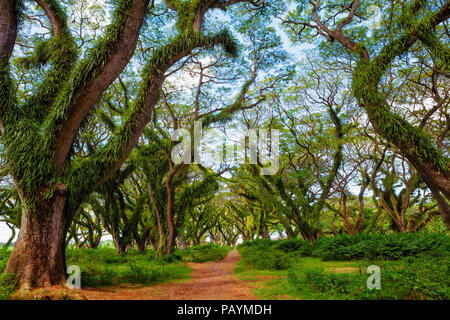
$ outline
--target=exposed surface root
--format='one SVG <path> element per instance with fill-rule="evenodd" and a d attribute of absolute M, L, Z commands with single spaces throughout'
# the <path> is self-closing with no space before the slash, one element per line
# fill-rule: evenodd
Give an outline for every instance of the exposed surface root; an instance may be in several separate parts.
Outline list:
<path fill-rule="evenodd" d="M 85 294 L 79 290 L 72 290 L 65 288 L 61 286 L 54 286 L 52 287 L 47 287 L 34 290 L 19 290 L 15 292 L 11 298 L 13 300 L 86 300 Z"/>

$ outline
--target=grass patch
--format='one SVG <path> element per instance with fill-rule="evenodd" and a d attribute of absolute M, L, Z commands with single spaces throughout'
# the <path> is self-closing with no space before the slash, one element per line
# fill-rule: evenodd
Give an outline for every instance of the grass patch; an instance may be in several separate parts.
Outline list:
<path fill-rule="evenodd" d="M 0 300 L 8 300 L 13 293 L 15 289 L 16 285 L 16 281 L 14 275 L 15 274 L 11 274 L 5 273 L 7 274 L 0 274 Z"/>

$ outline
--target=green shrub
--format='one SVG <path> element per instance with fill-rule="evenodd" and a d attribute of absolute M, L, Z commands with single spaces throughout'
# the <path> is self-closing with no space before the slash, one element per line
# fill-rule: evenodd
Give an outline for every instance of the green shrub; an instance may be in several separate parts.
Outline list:
<path fill-rule="evenodd" d="M 0 274 L 0 300 L 8 300 L 13 293 L 15 289 L 16 285 L 15 275 L 10 273 L 5 273 L 7 274 Z"/>
<path fill-rule="evenodd" d="M 160 262 L 167 263 L 172 263 L 177 262 L 182 260 L 182 256 L 180 252 L 177 250 L 175 250 L 172 254 L 168 255 L 165 255 L 161 257 Z"/>
<path fill-rule="evenodd" d="M 200 263 L 220 260 L 226 257 L 231 248 L 228 247 L 220 246 L 216 244 L 205 244 L 187 248 L 187 249 L 178 251 L 181 253 L 183 261 L 190 262 L 195 262 Z"/>
<path fill-rule="evenodd" d="M 267 248 L 272 246 L 273 244 L 274 246 L 274 241 L 270 239 L 256 239 L 254 240 L 246 241 L 238 245 L 238 249 L 247 247 L 258 248 Z"/>
<path fill-rule="evenodd" d="M 250 248 L 245 249 L 241 249 L 243 262 L 257 269 L 264 270 L 284 270 L 288 269 L 292 261 L 292 255 L 286 253 L 280 250 L 270 248 L 257 250 Z"/>
<path fill-rule="evenodd" d="M 273 246 L 276 250 L 277 249 L 281 250 L 287 253 L 290 252 L 296 252 L 301 254 L 305 256 L 309 256 L 312 254 L 313 246 L 308 242 L 303 240 L 297 239 L 285 239 L 287 240 L 282 240 L 276 241 Z"/>
<path fill-rule="evenodd" d="M 149 284 L 161 281 L 165 278 L 164 272 L 162 270 L 152 267 L 141 265 L 136 264 L 132 263 L 134 264 L 130 264 L 129 270 L 125 273 L 124 280 L 126 283 L 143 284 Z"/>
<path fill-rule="evenodd" d="M 354 289 L 354 285 L 357 280 L 353 275 L 345 274 L 338 274 L 327 272 L 320 268 L 313 268 L 304 270 L 304 278 L 299 278 L 296 272 L 290 269 L 288 273 L 288 278 L 293 285 L 298 288 L 303 288 L 307 286 L 311 289 L 323 293 L 327 293 L 328 295 L 337 296 L 347 295 L 351 294 Z"/>
<path fill-rule="evenodd" d="M 105 265 L 103 265 L 96 261 L 92 261 L 91 263 L 80 265 L 81 271 L 81 286 L 94 287 L 109 286 L 113 285 L 117 283 L 117 278 L 119 275 L 115 268 Z"/>

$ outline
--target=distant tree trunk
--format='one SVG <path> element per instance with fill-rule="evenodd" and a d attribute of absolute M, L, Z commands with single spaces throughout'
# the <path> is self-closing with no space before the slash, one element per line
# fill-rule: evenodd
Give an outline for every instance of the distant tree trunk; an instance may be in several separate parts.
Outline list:
<path fill-rule="evenodd" d="M 196 234 L 195 233 L 193 241 L 193 245 L 196 246 L 200 244 L 200 237 Z"/>
<path fill-rule="evenodd" d="M 13 251 L 6 267 L 5 272 L 15 274 L 17 279 L 19 292 L 31 290 L 36 287 L 43 287 L 61 284 L 65 282 L 66 278 L 65 261 L 65 249 L 66 221 L 67 215 L 65 211 L 66 196 L 58 195 L 52 199 L 38 202 L 34 210 L 23 211 L 19 235 Z"/>
<path fill-rule="evenodd" d="M 150 245 L 152 249 L 152 251 L 156 251 L 157 249 L 157 247 L 155 239 L 152 237 L 150 237 Z"/>
<path fill-rule="evenodd" d="M 362 233 L 364 226 L 364 211 L 365 207 L 364 200 L 364 194 L 367 187 L 369 183 L 369 179 L 364 179 L 364 181 L 360 190 L 360 192 L 358 196 L 358 209 L 359 207 L 358 214 L 358 218 L 355 227 L 355 231 L 358 233 Z"/>
<path fill-rule="evenodd" d="M 157 228 L 158 232 L 159 238 L 157 249 L 157 257 L 159 258 L 164 246 L 164 237 L 165 239 L 162 223 L 161 214 L 158 207 L 155 199 L 153 193 L 152 188 L 150 183 L 147 184 L 147 189 L 149 196 L 151 202 L 155 211 Z"/>
<path fill-rule="evenodd" d="M 101 234 L 99 235 L 95 238 L 94 239 L 92 243 L 91 244 L 91 248 L 93 249 L 97 249 L 99 246 L 101 242 Z"/>
<path fill-rule="evenodd" d="M 350 236 L 354 235 L 354 231 L 352 226 L 350 222 L 350 218 L 348 214 L 347 205 L 347 196 L 344 189 L 344 191 L 342 193 L 342 212 L 341 216 L 342 216 L 344 222 L 344 226 L 347 232 Z"/>
<path fill-rule="evenodd" d="M 150 230 L 149 228 L 143 231 L 141 236 L 135 235 L 135 239 L 136 247 L 139 252 L 142 252 L 146 250 L 150 234 Z"/>
<path fill-rule="evenodd" d="M 119 234 L 115 231 L 111 233 L 111 237 L 112 236 L 116 251 L 117 254 L 120 254 L 127 251 L 126 250 L 127 244 L 123 241 L 121 239 Z"/>
<path fill-rule="evenodd" d="M 166 179 L 167 201 L 167 208 L 166 215 L 168 231 L 168 235 L 166 251 L 168 255 L 172 254 L 175 242 L 175 238 L 176 234 L 175 235 L 174 214 L 174 196 L 173 179 L 174 175 L 171 169 Z"/>
<path fill-rule="evenodd" d="M 182 226 L 180 232 L 179 242 L 180 244 L 180 249 L 185 250 L 187 247 L 185 236 L 184 230 L 184 226 Z"/>
<path fill-rule="evenodd" d="M 261 238 L 265 239 L 269 239 L 270 237 L 268 229 L 266 222 L 266 216 L 263 210 L 261 213 L 259 230 L 259 234 Z"/>
<path fill-rule="evenodd" d="M 217 242 L 217 238 L 214 234 L 213 232 L 209 232 L 209 235 L 211 239 L 212 243 L 216 243 Z"/>

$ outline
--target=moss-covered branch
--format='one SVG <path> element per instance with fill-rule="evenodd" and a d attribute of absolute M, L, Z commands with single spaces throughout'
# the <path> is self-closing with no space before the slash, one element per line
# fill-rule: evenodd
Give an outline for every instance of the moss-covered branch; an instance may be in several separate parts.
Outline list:
<path fill-rule="evenodd" d="M 86 54 L 86 58 L 76 65 L 58 96 L 51 111 L 47 117 L 44 126 L 45 135 L 47 138 L 47 147 L 56 146 L 54 154 L 54 167 L 59 173 L 63 169 L 78 129 L 100 96 L 119 75 L 129 62 L 134 52 L 149 0 L 122 0 L 117 3 L 114 11 L 112 21 L 102 38 L 98 40 L 95 46 Z"/>
<path fill-rule="evenodd" d="M 428 39 L 426 44 L 431 46 L 432 50 L 439 54 L 441 63 L 445 64 L 449 62 L 449 51 L 445 48 L 437 41 L 432 41 L 436 38 L 431 26 L 431 21 L 434 21 L 434 15 L 424 17 L 421 21 L 410 21 L 410 26 L 401 36 L 384 47 L 378 56 L 374 58 L 370 61 L 362 60 L 358 63 L 353 76 L 353 88 L 355 96 L 359 102 L 366 110 L 375 128 L 384 138 L 393 143 L 409 158 L 413 159 L 412 164 L 419 165 L 428 162 L 432 164 L 436 171 L 448 171 L 448 159 L 442 156 L 428 136 L 419 129 L 410 124 L 399 115 L 392 112 L 386 102 L 382 94 L 378 91 L 378 87 L 381 80 L 386 71 L 395 58 L 405 52 L 420 38 Z M 448 69 L 448 65 L 443 65 L 444 70 Z"/>
<path fill-rule="evenodd" d="M 22 108 L 25 114 L 33 119 L 40 124 L 50 109 L 56 97 L 73 69 L 77 55 L 77 48 L 74 40 L 67 25 L 67 18 L 65 13 L 56 0 L 35 0 L 42 8 L 50 21 L 52 28 L 52 38 L 40 41 L 32 54 L 25 58 L 21 59 L 21 63 L 29 67 L 38 67 L 45 64 L 50 64 L 53 66 L 48 69 L 43 80 L 30 99 L 27 100 Z"/>

